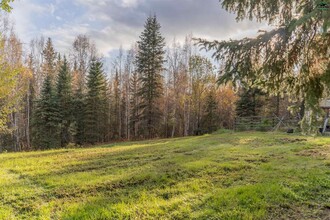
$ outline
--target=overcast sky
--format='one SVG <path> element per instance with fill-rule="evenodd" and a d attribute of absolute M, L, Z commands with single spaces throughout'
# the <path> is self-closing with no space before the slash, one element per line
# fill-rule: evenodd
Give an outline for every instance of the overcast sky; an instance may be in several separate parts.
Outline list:
<path fill-rule="evenodd" d="M 11 15 L 15 22 L 16 31 L 24 43 L 28 43 L 31 39 L 41 36 L 52 38 L 57 49 L 61 52 L 67 52 L 71 45 L 75 37 L 79 34 L 85 34 L 91 37 L 95 42 L 99 50 L 104 56 L 108 56 L 121 45 L 126 49 L 138 40 L 146 19 L 151 14 L 156 14 L 162 27 L 162 32 L 168 42 L 172 41 L 174 37 L 179 41 L 183 40 L 186 35 L 191 34 L 196 37 L 221 40 L 255 35 L 259 29 L 264 29 L 265 25 L 255 23 L 248 21 L 237 23 L 234 15 L 229 13 L 222 9 L 218 0 L 15 0 Z"/>

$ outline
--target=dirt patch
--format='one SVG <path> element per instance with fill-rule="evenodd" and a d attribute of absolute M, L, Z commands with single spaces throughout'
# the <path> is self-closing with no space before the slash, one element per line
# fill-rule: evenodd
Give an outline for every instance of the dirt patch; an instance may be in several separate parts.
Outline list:
<path fill-rule="evenodd" d="M 245 159 L 246 162 L 251 163 L 257 164 L 266 163 L 270 161 L 266 158 L 256 158 L 258 159 L 248 158 L 250 159 Z"/>
<path fill-rule="evenodd" d="M 293 143 L 302 142 L 306 142 L 307 140 L 308 139 L 298 138 L 280 138 L 282 139 L 277 139 L 277 141 L 279 141 L 281 143 Z"/>
<path fill-rule="evenodd" d="M 311 157 L 326 160 L 324 159 L 330 158 L 330 146 L 328 146 L 328 147 L 320 149 L 310 149 L 301 151 L 297 153 L 296 154 L 296 155 L 306 157 Z"/>
<path fill-rule="evenodd" d="M 282 204 L 276 207 L 277 208 L 273 207 L 269 208 L 269 215 L 266 219 L 272 220 L 273 219 L 281 219 L 285 220 L 290 219 L 315 219 L 330 220 L 330 209 L 317 206 L 305 206 L 307 205 L 299 206 L 295 206 L 291 204 Z"/>

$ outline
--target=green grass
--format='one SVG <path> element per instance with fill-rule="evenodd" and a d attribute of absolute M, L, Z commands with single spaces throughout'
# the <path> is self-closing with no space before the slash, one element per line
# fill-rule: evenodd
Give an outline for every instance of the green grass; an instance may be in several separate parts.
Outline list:
<path fill-rule="evenodd" d="M 215 134 L 195 137 L 115 144 L 84 149 L 67 149 L 39 152 L 0 154 L 0 219 L 206 219 L 327 219 L 330 215 L 330 138 L 316 138 L 282 134 L 247 132 L 243 133 L 219 132 Z"/>

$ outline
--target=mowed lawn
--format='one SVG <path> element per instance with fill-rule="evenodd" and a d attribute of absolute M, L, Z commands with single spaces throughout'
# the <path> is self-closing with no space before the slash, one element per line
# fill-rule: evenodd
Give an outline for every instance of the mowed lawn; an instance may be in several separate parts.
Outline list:
<path fill-rule="evenodd" d="M 330 219 L 330 138 L 324 137 L 313 138 L 296 135 L 250 132 L 243 133 L 219 132 L 218 133 L 204 136 L 151 141 L 122 143 L 82 149 L 65 149 L 39 152 L 21 153 L 8 153 L 0 154 L 0 219 L 207 219 Z"/>

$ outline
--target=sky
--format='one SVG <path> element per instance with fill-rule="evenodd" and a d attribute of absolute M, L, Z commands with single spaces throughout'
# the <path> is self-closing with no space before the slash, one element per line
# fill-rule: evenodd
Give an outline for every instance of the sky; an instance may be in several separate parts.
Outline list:
<path fill-rule="evenodd" d="M 161 31 L 169 46 L 174 38 L 178 41 L 183 41 L 186 35 L 192 34 L 195 37 L 205 38 L 211 40 L 223 40 L 234 39 L 256 35 L 258 30 L 262 29 L 266 29 L 266 25 L 250 21 L 246 21 L 237 23 L 234 15 L 222 9 L 219 0 L 16 0 L 12 5 L 14 8 L 10 15 L 14 21 L 16 31 L 23 42 L 27 44 L 34 38 L 42 36 L 52 38 L 56 48 L 59 52 L 64 53 L 68 52 L 76 36 L 80 34 L 85 34 L 91 38 L 95 43 L 98 49 L 103 56 L 108 57 L 121 46 L 125 49 L 128 49 L 138 40 L 143 28 L 146 18 L 150 15 L 156 14 L 159 21 L 162 27 Z"/>

